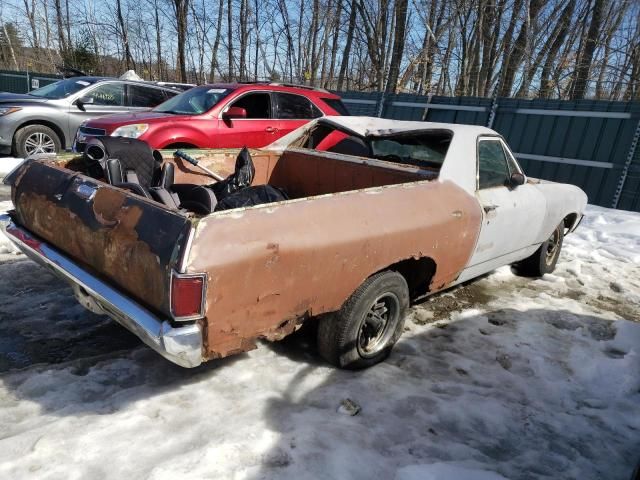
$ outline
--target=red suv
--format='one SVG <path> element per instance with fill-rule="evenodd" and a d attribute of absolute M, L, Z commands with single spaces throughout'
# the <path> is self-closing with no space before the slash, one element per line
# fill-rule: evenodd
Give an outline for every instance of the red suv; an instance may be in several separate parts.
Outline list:
<path fill-rule="evenodd" d="M 88 139 L 94 136 L 106 135 L 136 138 L 145 141 L 154 149 L 171 148 L 227 148 L 242 147 L 259 148 L 269 144 L 312 119 L 326 115 L 349 115 L 340 97 L 325 90 L 306 87 L 261 83 L 240 83 L 236 84 L 218 84 L 195 87 L 163 103 L 151 111 L 107 116 L 90 120 L 82 124 L 76 134 L 74 151 L 82 152 Z"/>

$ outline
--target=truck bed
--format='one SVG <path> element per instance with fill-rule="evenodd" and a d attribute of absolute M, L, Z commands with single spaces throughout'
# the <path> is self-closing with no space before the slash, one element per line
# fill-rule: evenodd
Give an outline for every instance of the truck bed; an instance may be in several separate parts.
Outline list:
<path fill-rule="evenodd" d="M 252 151 L 256 171 L 254 185 L 269 184 L 285 190 L 291 200 L 198 216 L 172 211 L 163 205 L 81 174 L 78 163 L 31 161 L 13 175 L 14 222 L 119 291 L 174 326 L 170 304 L 172 273 L 205 275 L 207 285 L 204 300 L 204 316 L 194 321 L 203 329 L 203 358 L 217 358 L 253 348 L 257 338 L 277 340 L 292 332 L 304 319 L 337 310 L 345 300 L 368 276 L 394 263 L 429 257 L 434 265 L 425 271 L 425 290 L 435 291 L 452 282 L 468 260 L 479 226 L 481 216 L 476 199 L 450 181 L 435 181 L 438 171 L 370 159 L 292 148 L 281 153 L 270 151 Z M 218 151 L 201 159 L 204 165 L 223 174 L 230 172 L 237 151 Z M 212 180 L 194 167 L 176 159 L 176 182 L 207 184 Z"/>

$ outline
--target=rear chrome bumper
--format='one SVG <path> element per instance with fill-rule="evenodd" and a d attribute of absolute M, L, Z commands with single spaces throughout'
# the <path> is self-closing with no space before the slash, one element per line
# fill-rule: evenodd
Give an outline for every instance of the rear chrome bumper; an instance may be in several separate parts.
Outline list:
<path fill-rule="evenodd" d="M 3 214 L 0 218 L 0 228 L 12 242 L 32 260 L 46 267 L 71 284 L 76 298 L 86 308 L 96 313 L 108 315 L 136 335 L 146 344 L 167 359 L 183 367 L 192 368 L 202 364 L 202 332 L 199 324 L 191 324 L 175 328 L 167 321 L 162 320 L 140 305 L 82 268 L 70 259 L 13 222 L 9 215 Z"/>

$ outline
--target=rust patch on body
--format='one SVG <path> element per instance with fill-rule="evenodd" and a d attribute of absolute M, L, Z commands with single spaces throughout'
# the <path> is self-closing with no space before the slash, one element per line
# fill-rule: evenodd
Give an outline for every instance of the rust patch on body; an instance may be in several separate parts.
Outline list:
<path fill-rule="evenodd" d="M 306 318 L 336 311 L 367 277 L 401 260 L 428 257 L 436 263 L 436 270 L 430 284 L 430 294 L 453 283 L 470 258 L 480 228 L 481 211 L 476 199 L 451 182 L 422 181 L 380 187 L 379 195 L 368 195 L 369 190 L 350 191 L 211 215 L 199 221 L 187 266 L 189 272 L 208 272 L 206 308 L 207 343 L 204 355 L 211 357 L 223 357 L 253 345 L 257 338 L 277 340 L 294 331 L 298 323 Z M 308 185 L 317 192 L 335 187 L 330 179 Z M 333 176 L 340 186 L 346 185 L 343 178 Z"/>
<path fill-rule="evenodd" d="M 96 212 L 109 228 L 91 229 L 82 223 L 74 220 L 73 215 L 68 209 L 57 205 L 42 196 L 26 192 L 20 197 L 20 211 L 21 223 L 28 225 L 31 231 L 55 245 L 63 246 L 65 252 L 76 260 L 88 265 L 140 299 L 160 310 L 166 293 L 165 282 L 165 273 L 161 268 L 157 255 L 153 254 L 147 244 L 138 240 L 135 228 L 141 217 L 141 209 L 137 207 L 122 208 L 122 193 L 106 190 L 99 190 L 95 197 L 94 207 Z"/>

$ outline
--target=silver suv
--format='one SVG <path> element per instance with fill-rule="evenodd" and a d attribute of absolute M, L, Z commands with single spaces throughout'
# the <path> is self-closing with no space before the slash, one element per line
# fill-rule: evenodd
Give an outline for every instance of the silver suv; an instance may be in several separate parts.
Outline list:
<path fill-rule="evenodd" d="M 38 153 L 55 153 L 63 149 L 71 148 L 76 131 L 82 122 L 91 118 L 112 114 L 148 110 L 181 92 L 178 90 L 148 83 L 98 77 L 85 76 L 65 79 L 25 94 L 0 93 L 0 154 L 10 154 L 22 158 Z"/>

